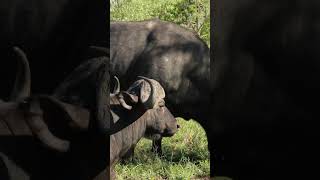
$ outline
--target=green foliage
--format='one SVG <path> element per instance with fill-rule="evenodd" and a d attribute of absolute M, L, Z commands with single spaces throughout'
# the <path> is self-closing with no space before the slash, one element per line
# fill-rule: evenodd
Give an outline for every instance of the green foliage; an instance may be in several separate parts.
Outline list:
<path fill-rule="evenodd" d="M 205 132 L 199 124 L 192 120 L 186 121 L 182 119 L 177 119 L 181 127 L 179 131 L 172 137 L 163 139 L 163 156 L 161 157 L 155 156 L 155 154 L 151 152 L 151 141 L 143 138 L 138 144 L 135 150 L 134 158 L 130 161 L 117 164 L 116 167 L 117 175 L 119 180 L 124 179 L 187 179 L 208 176 L 210 171 L 209 154 L 207 147 L 207 141 Z"/>
<path fill-rule="evenodd" d="M 161 5 L 159 12 L 155 12 L 155 16 L 158 14 L 159 19 L 165 20 L 167 21 L 174 22 L 189 29 L 191 29 L 198 33 L 199 36 L 206 41 L 209 46 L 210 44 L 210 11 L 209 0 L 182 0 L 177 2 L 171 1 L 165 4 Z"/>
<path fill-rule="evenodd" d="M 125 0 L 119 6 L 115 6 L 110 9 L 110 16 L 111 20 L 124 21 L 133 21 L 144 20 L 154 18 L 158 16 L 154 16 L 154 11 L 155 11 L 160 8 L 162 4 L 166 4 L 167 0 Z"/>
<path fill-rule="evenodd" d="M 122 4 L 111 8 L 111 20 L 126 21 L 131 21 L 144 20 L 154 18 L 158 18 L 162 20 L 173 22 L 194 31 L 210 46 L 210 1 L 208 0 L 148 0 L 127 0 L 122 2 Z"/>

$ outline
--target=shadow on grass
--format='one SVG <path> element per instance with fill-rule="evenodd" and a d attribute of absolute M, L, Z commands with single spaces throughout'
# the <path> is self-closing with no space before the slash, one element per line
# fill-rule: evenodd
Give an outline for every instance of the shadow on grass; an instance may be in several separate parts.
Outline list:
<path fill-rule="evenodd" d="M 140 163 L 160 161 L 167 163 L 177 163 L 181 164 L 192 163 L 196 165 L 200 162 L 208 159 L 207 154 L 206 156 L 205 152 L 200 153 L 196 151 L 186 151 L 185 149 L 181 148 L 182 149 L 177 149 L 169 151 L 164 151 L 163 155 L 159 156 L 153 152 L 147 150 L 143 152 L 136 153 L 133 157 L 127 159 L 120 162 L 122 164 L 126 164 L 130 163 L 132 165 L 139 165 Z"/>

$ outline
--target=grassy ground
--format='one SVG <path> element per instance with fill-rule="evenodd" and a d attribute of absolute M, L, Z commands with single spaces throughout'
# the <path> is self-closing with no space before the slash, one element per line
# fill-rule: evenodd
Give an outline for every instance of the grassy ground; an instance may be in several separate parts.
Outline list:
<path fill-rule="evenodd" d="M 188 121 L 179 118 L 178 121 L 181 127 L 179 131 L 171 138 L 164 138 L 163 143 L 163 151 L 164 155 L 161 157 L 155 156 L 151 151 L 151 141 L 146 139 L 141 139 L 135 150 L 134 158 L 130 161 L 123 163 L 116 164 L 116 171 L 119 179 L 152 179 L 156 180 L 165 179 L 188 179 L 208 176 L 210 172 L 209 153 L 207 147 L 207 141 L 205 132 L 199 124 L 192 120 Z"/>

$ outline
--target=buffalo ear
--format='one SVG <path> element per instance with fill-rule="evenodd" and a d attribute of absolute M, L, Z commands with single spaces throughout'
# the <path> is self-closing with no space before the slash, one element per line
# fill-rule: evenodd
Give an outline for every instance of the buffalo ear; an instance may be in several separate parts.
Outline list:
<path fill-rule="evenodd" d="M 136 103 L 140 100 L 142 103 L 146 101 L 147 100 L 149 96 L 148 91 L 148 86 L 145 80 L 140 80 L 142 79 L 136 81 L 127 89 L 129 90 L 125 91 L 126 93 L 126 95 L 133 95 L 132 100 L 133 98 L 135 103 Z"/>
<path fill-rule="evenodd" d="M 149 96 L 150 96 L 150 90 L 148 85 L 146 81 L 144 80 L 137 80 L 139 81 L 135 81 L 139 83 L 138 88 L 139 86 L 139 96 L 140 94 L 139 98 L 142 103 L 146 102 L 147 101 Z"/>

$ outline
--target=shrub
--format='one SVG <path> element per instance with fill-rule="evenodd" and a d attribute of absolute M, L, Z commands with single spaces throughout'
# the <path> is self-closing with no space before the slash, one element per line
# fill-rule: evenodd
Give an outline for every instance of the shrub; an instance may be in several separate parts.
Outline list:
<path fill-rule="evenodd" d="M 126 0 L 128 1 L 123 1 L 120 5 L 112 7 L 111 10 L 111 20 L 133 21 L 149 19 L 154 18 L 158 18 L 162 20 L 173 22 L 194 31 L 210 46 L 210 0 L 169 0 L 171 1 L 163 0 Z"/>

